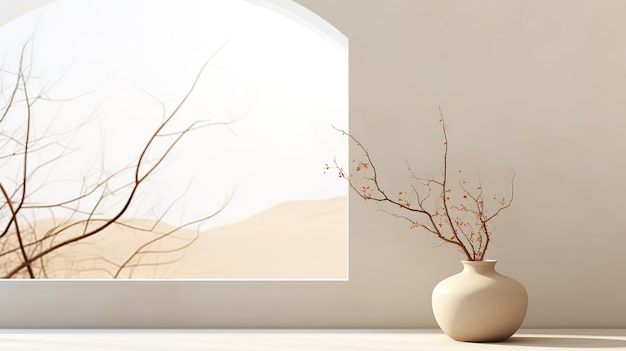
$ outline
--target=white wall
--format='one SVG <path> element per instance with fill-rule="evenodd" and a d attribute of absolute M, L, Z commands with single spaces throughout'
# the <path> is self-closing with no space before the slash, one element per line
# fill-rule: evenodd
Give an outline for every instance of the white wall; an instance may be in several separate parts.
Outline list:
<path fill-rule="evenodd" d="M 626 259 L 622 249 L 626 244 L 622 219 L 626 192 L 624 159 L 626 120 L 626 100 L 621 97 L 626 87 L 626 22 L 622 21 L 626 1 L 514 0 L 507 1 L 395 0 L 296 0 L 332 23 L 349 38 L 351 131 L 369 147 L 381 171 L 389 175 L 390 190 L 405 184 L 405 156 L 416 168 L 423 165 L 433 174 L 441 147 L 437 122 L 439 105 L 445 111 L 449 127 L 451 162 L 469 173 L 480 173 L 486 188 L 511 169 L 517 173 L 514 205 L 499 218 L 496 244 L 487 256 L 500 260 L 499 270 L 523 282 L 530 294 L 530 305 L 524 327 L 577 328 L 607 327 L 626 328 Z M 251 286 L 242 283 L 238 295 L 225 288 L 200 284 L 164 285 L 159 291 L 171 307 L 149 308 L 161 300 L 150 285 L 140 282 L 128 284 L 146 295 L 130 296 L 107 282 L 71 283 L 74 291 L 79 289 L 88 294 L 110 289 L 110 296 L 91 297 L 89 301 L 113 308 L 92 306 L 84 312 L 67 312 L 66 322 L 55 322 L 57 314 L 47 305 L 76 303 L 77 293 L 67 295 L 55 285 L 44 294 L 25 282 L 0 284 L 0 290 L 9 306 L 0 317 L 1 326 L 43 325 L 72 326 L 82 323 L 87 326 L 177 326 L 336 327 L 435 327 L 429 302 L 432 288 L 439 280 L 460 270 L 461 254 L 407 228 L 405 224 L 375 211 L 375 207 L 352 196 L 350 211 L 351 238 L 350 283 L 305 283 L 292 288 L 278 282 Z M 246 308 L 251 290 L 258 305 Z M 185 301 L 200 301 L 205 312 L 199 317 L 197 304 Z M 229 301 L 213 303 L 216 296 Z M 143 308 L 132 304 L 143 301 Z"/>

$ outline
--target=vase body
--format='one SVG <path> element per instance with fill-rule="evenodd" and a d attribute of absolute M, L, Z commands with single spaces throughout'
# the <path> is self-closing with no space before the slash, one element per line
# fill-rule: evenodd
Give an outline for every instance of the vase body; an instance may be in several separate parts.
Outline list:
<path fill-rule="evenodd" d="M 472 342 L 492 342 L 506 340 L 520 328 L 526 314 L 528 302 L 528 297 L 525 288 L 518 282 L 495 271 L 496 261 L 462 261 L 463 270 L 459 273 L 443 280 L 434 288 L 432 296 L 432 307 L 436 320 L 443 332 L 454 340 Z"/>

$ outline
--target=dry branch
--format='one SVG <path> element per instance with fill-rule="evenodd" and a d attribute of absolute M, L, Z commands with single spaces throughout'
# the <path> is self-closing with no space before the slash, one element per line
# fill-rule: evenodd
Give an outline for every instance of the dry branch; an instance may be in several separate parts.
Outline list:
<path fill-rule="evenodd" d="M 459 179 L 459 187 L 455 189 L 450 185 L 448 159 L 449 152 L 447 129 L 443 114 L 440 109 L 440 120 L 444 146 L 441 165 L 442 173 L 440 178 L 418 176 L 409 165 L 408 170 L 410 178 L 408 190 L 395 193 L 386 190 L 369 151 L 356 137 L 343 130 L 335 128 L 353 142 L 362 153 L 363 160 L 353 160 L 351 169 L 349 173 L 335 161 L 332 165 L 325 165 L 325 170 L 335 170 L 340 178 L 345 179 L 352 190 L 365 201 L 373 201 L 379 204 L 393 205 L 381 210 L 394 217 L 409 221 L 411 229 L 425 230 L 426 233 L 434 235 L 446 244 L 454 245 L 469 261 L 479 261 L 484 260 L 494 229 L 489 223 L 502 211 L 510 206 L 513 199 L 515 173 L 510 178 L 510 194 L 505 198 L 495 197 L 489 202 L 496 207 L 491 212 L 486 203 L 482 186 L 479 182 L 475 190 L 469 189 L 465 181 Z"/>
<path fill-rule="evenodd" d="M 52 254 L 97 236 L 106 235 L 107 229 L 115 225 L 128 226 L 122 219 L 128 215 L 129 208 L 137 202 L 138 191 L 159 170 L 166 167 L 166 161 L 172 152 L 187 135 L 215 125 L 228 126 L 232 121 L 221 122 L 197 120 L 178 130 L 167 130 L 177 118 L 181 109 L 193 93 L 205 69 L 214 57 L 224 46 L 218 49 L 199 69 L 192 83 L 170 113 L 154 128 L 132 164 L 113 170 L 105 170 L 102 164 L 97 182 L 89 182 L 86 175 L 78 186 L 77 194 L 44 203 L 35 202 L 32 198 L 36 192 L 54 185 L 49 183 L 33 184 L 33 178 L 72 152 L 69 141 L 76 135 L 71 132 L 56 134 L 48 130 L 37 136 L 31 131 L 33 123 L 33 104 L 50 102 L 63 103 L 69 101 L 50 99 L 47 89 L 59 83 L 60 79 L 50 85 L 42 84 L 40 90 L 34 93 L 28 83 L 35 80 L 30 74 L 32 67 L 25 64 L 30 41 L 22 48 L 18 67 L 14 73 L 5 67 L 0 72 L 0 83 L 4 83 L 2 73 L 15 78 L 14 84 L 0 90 L 0 165 L 19 165 L 19 175 L 4 171 L 0 176 L 0 262 L 3 266 L 0 272 L 5 278 L 26 277 L 32 278 L 47 277 L 51 274 L 50 260 Z M 219 214 L 229 204 L 229 196 L 218 209 L 210 211 L 204 217 L 182 223 L 165 232 L 154 231 L 154 227 L 136 227 L 150 236 L 135 248 L 129 256 L 118 262 L 102 256 L 100 260 L 115 267 L 113 271 L 103 268 L 93 268 L 94 271 L 103 271 L 116 278 L 123 269 L 145 265 L 139 262 L 145 255 L 159 255 L 159 250 L 150 245 L 172 237 L 187 226 L 204 222 Z M 49 211 L 54 224 L 43 232 L 36 225 L 37 219 L 35 213 Z M 122 200 L 114 203 L 118 206 L 113 213 L 106 216 L 103 208 L 105 200 L 123 194 Z M 61 150 L 54 156 L 48 156 L 36 164 L 31 161 L 43 151 L 54 151 L 55 146 Z M 67 266 L 65 270 L 73 270 L 73 264 L 82 261 L 85 257 L 66 257 Z M 8 119 L 20 118 L 22 127 L 6 128 Z M 192 238 L 169 251 L 180 252 L 196 240 Z M 158 216 L 155 227 L 172 207 L 171 206 Z M 69 214 L 69 218 L 58 218 L 54 214 L 62 211 Z M 132 179 L 123 179 L 125 173 L 132 170 Z M 149 264 L 156 265 L 167 263 L 163 261 Z M 84 125 L 79 124 L 74 132 Z"/>

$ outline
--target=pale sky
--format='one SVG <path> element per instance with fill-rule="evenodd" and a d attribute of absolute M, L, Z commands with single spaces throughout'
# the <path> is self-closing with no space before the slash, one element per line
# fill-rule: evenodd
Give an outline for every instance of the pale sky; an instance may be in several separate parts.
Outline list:
<path fill-rule="evenodd" d="M 348 52 L 291 19 L 248 2 L 235 0 L 161 1 L 61 0 L 0 27 L 0 57 L 6 70 L 14 71 L 21 46 L 32 34 L 32 72 L 31 89 L 57 82 L 50 91 L 50 98 L 59 99 L 82 96 L 63 103 L 40 103 L 35 111 L 36 133 L 71 131 L 84 122 L 71 145 L 76 150 L 47 170 L 38 182 L 53 184 L 38 193 L 38 200 L 47 201 L 78 190 L 83 179 L 97 179 L 102 168 L 109 172 L 128 164 L 137 154 L 150 133 L 162 120 L 161 101 L 169 113 L 190 85 L 203 63 L 226 43 L 223 49 L 208 65 L 197 88 L 170 130 L 180 129 L 195 120 L 234 121 L 229 127 L 214 126 L 196 132 L 175 150 L 169 162 L 145 189 L 144 203 L 155 203 L 154 212 L 159 213 L 188 188 L 187 195 L 165 220 L 175 223 L 203 215 L 235 190 L 231 204 L 211 225 L 233 222 L 284 201 L 326 198 L 347 195 L 346 184 L 332 175 L 324 175 L 322 167 L 336 158 L 346 164 L 348 141 L 330 126 L 348 129 Z M 23 123 L 23 115 L 15 114 L 7 125 Z M 11 84 L 12 76 L 4 74 L 1 81 L 5 86 Z M 52 155 L 41 154 L 41 162 Z"/>

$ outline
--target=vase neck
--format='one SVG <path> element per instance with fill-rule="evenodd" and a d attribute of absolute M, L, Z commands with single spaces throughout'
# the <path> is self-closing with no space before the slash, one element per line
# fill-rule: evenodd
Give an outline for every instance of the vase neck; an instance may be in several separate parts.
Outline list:
<path fill-rule="evenodd" d="M 485 260 L 481 261 L 462 261 L 464 271 L 482 273 L 495 272 L 495 266 L 497 262 L 496 260 Z"/>

